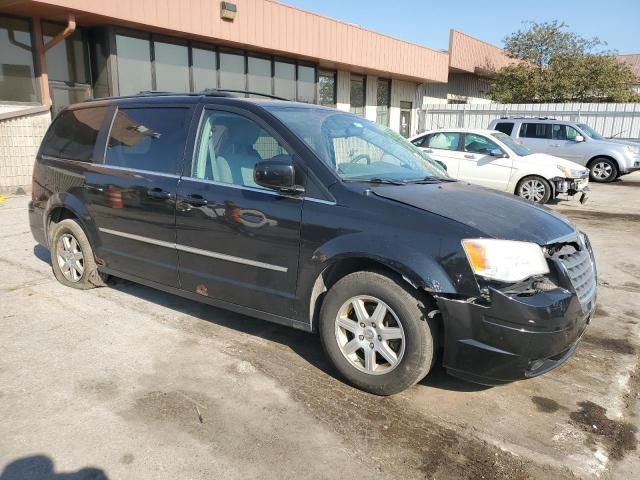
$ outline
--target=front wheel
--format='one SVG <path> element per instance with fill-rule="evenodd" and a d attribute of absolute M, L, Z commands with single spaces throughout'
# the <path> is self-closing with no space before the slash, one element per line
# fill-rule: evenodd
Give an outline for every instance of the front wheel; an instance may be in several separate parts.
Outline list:
<path fill-rule="evenodd" d="M 522 198 L 540 204 L 544 204 L 548 202 L 553 195 L 553 191 L 550 183 L 544 178 L 536 176 L 530 176 L 524 178 L 519 182 L 515 193 Z"/>
<path fill-rule="evenodd" d="M 596 182 L 607 183 L 611 182 L 618 178 L 619 174 L 617 165 L 612 159 L 602 157 L 594 160 L 591 165 L 590 172 L 591 181 L 592 180 Z"/>
<path fill-rule="evenodd" d="M 352 273 L 339 280 L 327 293 L 320 312 L 319 331 L 324 350 L 335 367 L 350 383 L 361 389 L 377 395 L 391 395 L 409 388 L 427 375 L 434 361 L 434 342 L 430 320 L 425 312 L 426 308 L 425 302 L 402 285 L 382 273 L 365 271 Z"/>

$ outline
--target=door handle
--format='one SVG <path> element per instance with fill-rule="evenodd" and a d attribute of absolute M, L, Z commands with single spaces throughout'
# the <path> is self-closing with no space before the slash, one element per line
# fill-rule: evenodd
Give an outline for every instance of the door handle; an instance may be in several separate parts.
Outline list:
<path fill-rule="evenodd" d="M 187 195 L 184 200 L 184 204 L 185 203 L 194 207 L 202 207 L 207 205 L 209 201 L 202 196 L 198 194 L 190 194 L 192 195 Z"/>
<path fill-rule="evenodd" d="M 471 154 L 465 154 L 464 157 L 468 159 L 475 159 L 475 155 Z"/>
<path fill-rule="evenodd" d="M 147 196 L 153 199 L 160 200 L 168 200 L 173 198 L 173 194 L 172 193 L 157 187 L 155 188 L 149 189 L 147 192 Z"/>

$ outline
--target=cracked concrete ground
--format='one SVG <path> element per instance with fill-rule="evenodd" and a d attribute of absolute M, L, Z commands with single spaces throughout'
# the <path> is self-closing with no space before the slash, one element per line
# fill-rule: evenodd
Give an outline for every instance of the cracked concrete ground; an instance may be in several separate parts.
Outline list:
<path fill-rule="evenodd" d="M 585 206 L 563 201 L 551 207 L 568 215 L 593 241 L 600 275 L 599 310 L 574 357 L 558 370 L 532 380 L 495 388 L 485 388 L 453 379 L 438 368 L 416 387 L 391 398 L 378 398 L 349 387 L 335 377 L 314 336 L 203 305 L 122 281 L 86 293 L 63 287 L 52 278 L 47 250 L 34 244 L 28 229 L 25 197 L 8 198 L 0 209 L 0 479 L 47 479 L 61 473 L 78 475 L 70 478 L 148 479 L 167 478 L 427 478 L 640 478 L 640 455 L 636 447 L 640 422 L 640 253 L 640 172 L 612 185 L 593 185 L 591 201 Z"/>

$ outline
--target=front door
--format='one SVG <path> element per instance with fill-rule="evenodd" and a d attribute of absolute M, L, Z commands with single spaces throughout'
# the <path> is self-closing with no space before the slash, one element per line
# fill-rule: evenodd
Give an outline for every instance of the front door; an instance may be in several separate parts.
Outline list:
<path fill-rule="evenodd" d="M 112 124 L 107 142 L 104 164 L 93 166 L 86 176 L 85 185 L 88 209 L 98 227 L 99 241 L 96 250 L 96 255 L 104 266 L 112 270 L 171 286 L 177 286 L 177 256 L 175 248 L 175 202 L 179 178 L 178 174 L 183 156 L 192 110 L 187 107 L 147 107 L 118 108 Z"/>
<path fill-rule="evenodd" d="M 490 188 L 504 191 L 507 190 L 512 171 L 513 160 L 507 156 L 503 158 L 491 155 L 494 150 L 505 152 L 494 142 L 483 135 L 466 133 L 464 137 L 463 151 L 458 176 L 462 180 Z"/>
<path fill-rule="evenodd" d="M 293 162 L 292 152 L 267 125 L 254 115 L 241 109 L 203 108 L 195 144 L 192 166 L 182 179 L 178 188 L 177 225 L 177 244 L 180 282 L 184 290 L 261 311 L 285 317 L 291 317 L 296 290 L 302 206 L 303 200 L 260 187 L 253 180 L 253 169 L 256 162 L 270 159 Z"/>
<path fill-rule="evenodd" d="M 577 142 L 576 139 L 581 134 L 574 128 L 570 126 L 562 124 L 552 124 L 552 141 L 546 153 L 581 164 L 585 164 L 585 159 L 587 155 L 589 147 L 585 142 Z"/>
<path fill-rule="evenodd" d="M 406 138 L 409 138 L 411 134 L 411 122 L 412 102 L 400 102 L 400 129 L 399 131 L 402 136 Z"/>
<path fill-rule="evenodd" d="M 421 147 L 429 156 L 444 163 L 447 168 L 447 173 L 454 178 L 458 178 L 460 164 L 462 153 L 459 148 L 461 142 L 462 134 L 458 132 L 435 132 L 435 133 L 427 135 Z"/>

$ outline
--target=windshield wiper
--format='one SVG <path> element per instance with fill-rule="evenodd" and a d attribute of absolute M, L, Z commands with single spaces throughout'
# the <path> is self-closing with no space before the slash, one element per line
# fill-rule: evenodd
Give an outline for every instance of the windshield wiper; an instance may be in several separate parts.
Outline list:
<path fill-rule="evenodd" d="M 375 177 L 371 178 L 356 178 L 344 179 L 345 182 L 358 182 L 378 184 L 404 185 L 408 182 L 405 181 L 379 177 Z"/>
<path fill-rule="evenodd" d="M 455 182 L 456 180 L 454 179 L 441 177 L 431 176 L 427 176 L 419 179 L 411 180 L 410 179 L 409 183 L 416 184 L 428 184 L 446 182 Z"/>

